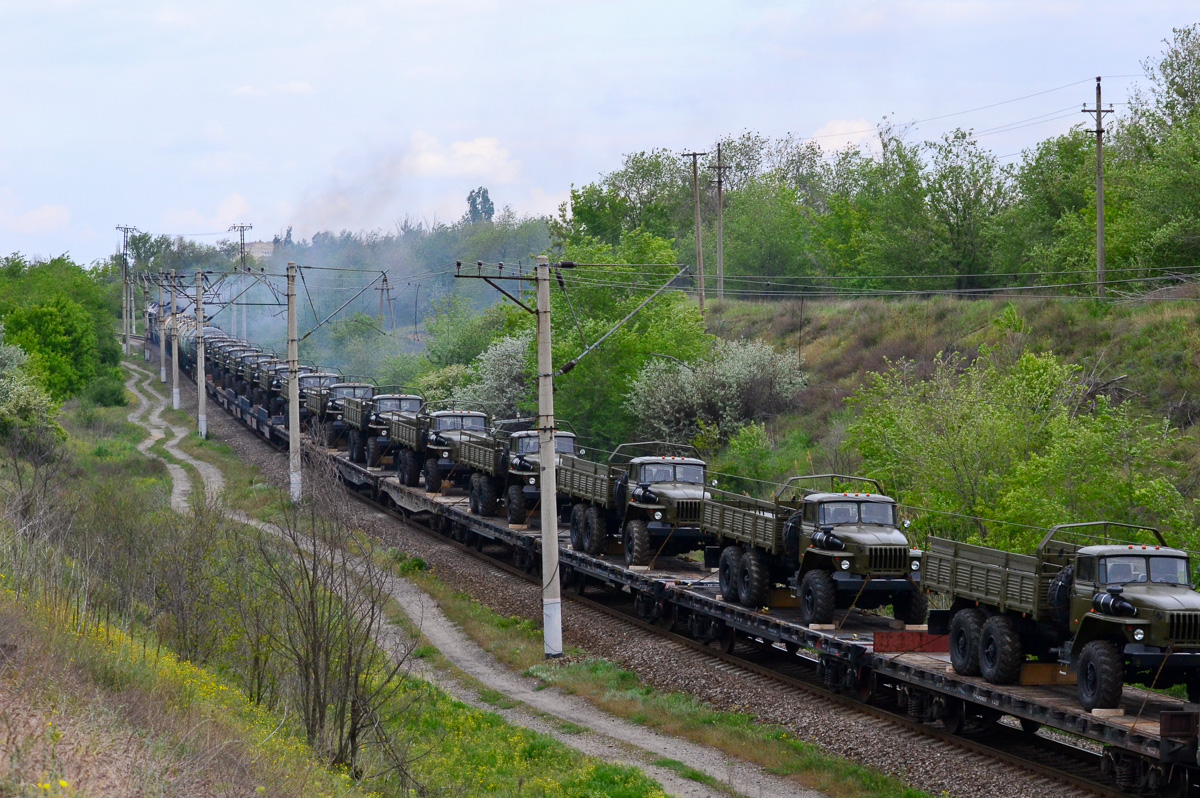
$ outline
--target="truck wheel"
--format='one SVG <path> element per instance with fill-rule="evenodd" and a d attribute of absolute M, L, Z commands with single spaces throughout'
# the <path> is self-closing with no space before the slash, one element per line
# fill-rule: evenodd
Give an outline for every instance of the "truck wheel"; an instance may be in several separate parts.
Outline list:
<path fill-rule="evenodd" d="M 527 519 L 523 490 L 521 485 L 511 485 L 507 490 L 505 499 L 506 507 L 506 515 L 509 524 L 518 525 L 522 525 L 526 523 Z"/>
<path fill-rule="evenodd" d="M 956 612 L 951 620 L 950 633 L 950 659 L 956 673 L 967 676 L 974 676 L 980 674 L 979 653 L 979 642 L 984 619 L 982 612 L 975 608 L 965 608 Z"/>
<path fill-rule="evenodd" d="M 368 466 L 374 468 L 379 466 L 383 456 L 386 445 L 382 445 L 378 436 L 370 436 L 367 441 L 366 454 Z"/>
<path fill-rule="evenodd" d="M 743 554 L 738 572 L 739 598 L 741 604 L 748 607 L 762 607 L 768 603 L 770 595 L 770 582 L 769 571 L 765 557 L 760 550 L 751 548 Z"/>
<path fill-rule="evenodd" d="M 497 507 L 499 499 L 494 481 L 486 475 L 481 474 L 479 480 L 478 500 L 479 510 L 479 514 L 485 517 L 492 517 L 496 515 Z"/>
<path fill-rule="evenodd" d="M 324 424 L 324 441 L 327 447 L 331 448 L 335 446 L 338 439 L 339 435 L 334 422 L 331 421 Z"/>
<path fill-rule="evenodd" d="M 588 555 L 597 556 L 603 554 L 607 546 L 609 534 L 607 524 L 601 509 L 593 505 L 589 505 L 585 511 L 583 526 L 583 534 L 584 550 Z"/>
<path fill-rule="evenodd" d="M 924 624 L 927 620 L 929 605 L 928 595 L 917 589 L 910 592 L 897 595 L 893 598 L 893 617 L 909 625 L 917 625 Z"/>
<path fill-rule="evenodd" d="M 430 457 L 424 464 L 425 489 L 427 493 L 440 493 L 442 478 L 436 459 Z"/>
<path fill-rule="evenodd" d="M 733 603 L 740 603 L 740 582 L 738 577 L 744 552 L 741 547 L 736 545 L 724 548 L 721 552 L 718 563 L 718 574 L 719 588 L 725 601 Z"/>
<path fill-rule="evenodd" d="M 481 514 L 479 508 L 479 479 L 480 475 L 476 473 L 472 473 L 469 478 L 468 499 L 469 512 L 477 515 Z"/>
<path fill-rule="evenodd" d="M 800 584 L 800 617 L 802 625 L 810 625 L 815 623 L 826 624 L 833 621 L 836 597 L 836 589 L 830 574 L 823 570 L 815 569 L 805 574 Z"/>
<path fill-rule="evenodd" d="M 987 619 L 982 628 L 980 637 L 979 664 L 981 675 L 989 682 L 997 684 L 1009 684 L 1015 682 L 1019 677 L 1021 665 L 1024 659 L 1020 639 L 1012 619 L 1006 615 L 998 614 Z"/>
<path fill-rule="evenodd" d="M 631 565 L 642 566 L 649 564 L 650 560 L 650 545 L 648 529 L 644 521 L 633 520 L 626 523 L 624 538 L 625 562 L 627 566 Z"/>
<path fill-rule="evenodd" d="M 583 527 L 584 523 L 585 509 L 583 503 L 577 503 L 572 506 L 570 517 L 570 539 L 572 547 L 575 551 L 582 552 L 584 549 Z"/>
<path fill-rule="evenodd" d="M 355 430 L 355 463 L 364 464 L 367 462 L 367 437 L 364 432 Z"/>
<path fill-rule="evenodd" d="M 404 484 L 408 487 L 416 487 L 419 483 L 422 471 L 417 454 L 410 450 L 405 450 L 405 465 Z"/>
<path fill-rule="evenodd" d="M 1118 706 L 1122 695 L 1124 676 L 1124 664 L 1120 653 L 1114 644 L 1105 640 L 1093 640 L 1085 645 L 1081 652 L 1077 666 L 1079 699 L 1083 708 L 1088 711 L 1098 708 L 1114 708 Z"/>

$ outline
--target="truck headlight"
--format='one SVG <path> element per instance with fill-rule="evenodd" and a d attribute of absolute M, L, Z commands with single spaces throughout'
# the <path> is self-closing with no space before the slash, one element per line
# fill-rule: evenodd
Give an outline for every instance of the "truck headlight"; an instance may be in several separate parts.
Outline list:
<path fill-rule="evenodd" d="M 911 570 L 916 571 L 920 570 L 920 561 L 915 559 L 910 562 L 910 566 Z"/>
<path fill-rule="evenodd" d="M 443 451 L 442 453 L 442 457 L 445 458 L 449 458 L 451 452 L 447 451 Z"/>
<path fill-rule="evenodd" d="M 528 484 L 533 485 L 537 484 L 536 483 L 536 478 L 534 477 L 529 477 L 528 480 Z"/>
<path fill-rule="evenodd" d="M 840 566 L 841 570 L 846 571 L 844 570 L 849 570 L 851 564 L 849 560 L 840 560 Z"/>
<path fill-rule="evenodd" d="M 655 511 L 653 515 L 654 520 L 661 520 L 664 514 L 660 511 Z"/>
<path fill-rule="evenodd" d="M 1145 639 L 1145 629 L 1139 628 L 1134 630 L 1133 635 L 1134 640 L 1140 642 Z"/>

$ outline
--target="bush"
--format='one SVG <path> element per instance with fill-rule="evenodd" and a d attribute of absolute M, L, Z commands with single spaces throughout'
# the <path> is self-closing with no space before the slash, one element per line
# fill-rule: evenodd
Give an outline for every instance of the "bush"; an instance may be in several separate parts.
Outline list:
<path fill-rule="evenodd" d="M 82 394 L 82 398 L 94 406 L 109 407 L 125 406 L 128 402 L 121 370 L 117 368 L 111 368 L 88 384 Z"/>
<path fill-rule="evenodd" d="M 475 381 L 455 389 L 453 397 L 456 401 L 484 406 L 494 418 L 511 418 L 517 414 L 519 403 L 529 398 L 531 375 L 527 372 L 528 355 L 533 334 L 526 333 L 521 335 L 504 337 L 495 342 L 477 358 L 472 368 Z"/>
<path fill-rule="evenodd" d="M 807 383 L 807 377 L 801 369 L 798 355 L 790 351 L 781 353 L 762 341 L 719 341 L 710 355 L 693 366 L 659 360 L 647 363 L 634 382 L 625 401 L 644 435 L 665 440 L 691 440 L 705 430 L 707 437 L 712 437 L 711 426 L 716 425 L 718 439 L 725 439 L 748 422 L 763 421 L 791 407 Z"/>

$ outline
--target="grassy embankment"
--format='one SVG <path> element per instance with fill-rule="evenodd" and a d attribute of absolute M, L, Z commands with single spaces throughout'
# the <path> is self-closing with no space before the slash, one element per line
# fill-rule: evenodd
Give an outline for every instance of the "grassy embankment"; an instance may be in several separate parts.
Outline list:
<path fill-rule="evenodd" d="M 1200 466 L 1200 446 L 1192 426 L 1200 419 L 1200 302 L 1200 288 L 1189 286 L 1176 289 L 1169 295 L 1182 301 L 1141 301 L 1103 304 L 1082 299 L 968 300 L 948 298 L 798 302 L 715 302 L 708 316 L 709 331 L 729 339 L 761 338 L 780 348 L 798 350 L 811 379 L 797 412 L 774 419 L 766 427 L 773 449 L 765 455 L 767 470 L 775 480 L 793 474 L 829 470 L 850 474 L 857 465 L 855 455 L 841 450 L 848 413 L 843 403 L 872 371 L 880 372 L 901 359 L 914 361 L 916 376 L 927 376 L 938 352 L 976 355 L 986 347 L 1021 347 L 1033 352 L 1052 352 L 1066 362 L 1080 364 L 1090 384 L 1103 387 L 1151 416 L 1169 419 L 1181 432 L 1175 457 L 1187 464 L 1192 476 L 1179 487 L 1186 497 L 1195 497 Z"/>
<path fill-rule="evenodd" d="M 216 652 L 203 664 L 187 662 L 162 645 L 152 608 L 137 604 L 125 615 L 111 609 L 120 586 L 94 585 L 81 591 L 72 581 L 87 577 L 86 565 L 58 556 L 56 566 L 39 577 L 27 568 L 18 591 L 13 579 L 0 579 L 0 625 L 5 646 L 0 667 L 0 725 L 8 734 L 10 757 L 0 765 L 0 793 L 18 795 L 53 794 L 142 794 L 145 790 L 205 794 L 332 795 L 397 794 L 388 778 L 357 782 L 342 771 L 326 767 L 307 745 L 295 714 L 278 705 L 254 704 L 239 690 L 233 667 Z M 420 785 L 457 794 L 588 795 L 654 796 L 662 792 L 639 771 L 585 757 L 547 737 L 513 727 L 494 714 L 469 707 L 412 678 L 394 699 L 396 712 L 381 711 L 391 736 L 408 747 L 410 771 Z M 68 500 L 112 502 L 114 512 L 134 512 L 142 519 L 168 514 L 169 480 L 165 467 L 135 450 L 143 431 L 123 419 L 127 409 L 71 408 L 63 414 L 71 451 Z M 261 485 L 221 446 L 192 440 L 191 445 L 226 468 L 226 478 L 241 484 L 233 493 L 239 504 L 263 507 Z M 171 459 L 158 443 L 156 453 Z"/>

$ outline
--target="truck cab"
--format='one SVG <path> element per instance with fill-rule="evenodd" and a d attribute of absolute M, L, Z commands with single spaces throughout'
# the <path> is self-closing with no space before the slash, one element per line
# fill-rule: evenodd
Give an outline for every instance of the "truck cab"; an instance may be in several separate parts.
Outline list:
<path fill-rule="evenodd" d="M 805 623 L 830 623 L 835 609 L 853 606 L 862 609 L 873 609 L 891 604 L 895 617 L 908 623 L 924 623 L 929 601 L 921 589 L 921 552 L 911 548 L 900 526 L 894 499 L 882 494 L 876 482 L 874 492 L 827 492 L 805 491 L 796 512 L 784 527 L 785 548 L 798 556 L 797 594 L 801 604 L 801 613 Z"/>
<path fill-rule="evenodd" d="M 347 427 L 347 446 L 352 461 L 366 464 L 377 468 L 381 459 L 392 447 L 388 427 L 387 414 L 400 412 L 415 413 L 419 411 L 423 403 L 422 397 L 416 395 L 396 392 L 392 389 L 384 388 L 370 397 L 350 397 L 345 400 L 342 415 Z"/>
<path fill-rule="evenodd" d="M 349 399 L 368 399 L 373 396 L 376 386 L 370 383 L 355 381 L 346 381 L 342 380 L 325 384 L 314 390 L 309 390 L 305 397 L 305 403 L 309 413 L 309 421 L 316 437 L 327 446 L 333 447 L 346 430 L 346 425 L 343 418 L 344 403 Z"/>
<path fill-rule="evenodd" d="M 670 456 L 641 456 L 630 459 L 625 474 L 614 484 L 614 504 L 622 516 L 622 542 L 627 564 L 645 565 L 660 548 L 665 555 L 682 553 L 696 549 L 702 544 L 701 520 L 706 480 L 706 463 L 698 458 Z"/>
<path fill-rule="evenodd" d="M 424 463 L 422 468 L 426 483 L 426 492 L 440 492 L 442 481 L 448 479 L 461 487 L 470 479 L 470 469 L 458 467 L 458 448 L 465 434 L 480 433 L 487 430 L 489 418 L 483 411 L 463 410 L 439 410 L 428 414 L 427 426 L 423 435 L 424 443 L 423 449 Z"/>
<path fill-rule="evenodd" d="M 540 446 L 539 435 L 536 430 L 521 430 L 510 434 L 507 450 L 502 464 L 506 464 L 504 500 L 509 523 L 520 524 L 525 522 L 528 507 L 536 505 L 540 499 Z M 555 442 L 556 462 L 561 462 L 562 455 L 573 456 L 584 453 L 577 449 L 577 439 L 574 433 L 556 430 L 554 438 Z"/>

